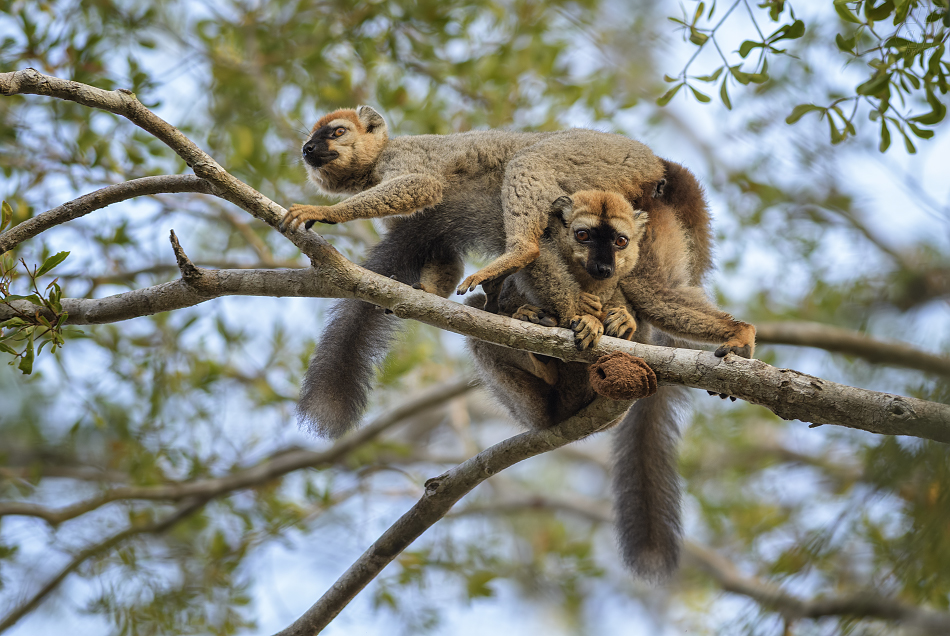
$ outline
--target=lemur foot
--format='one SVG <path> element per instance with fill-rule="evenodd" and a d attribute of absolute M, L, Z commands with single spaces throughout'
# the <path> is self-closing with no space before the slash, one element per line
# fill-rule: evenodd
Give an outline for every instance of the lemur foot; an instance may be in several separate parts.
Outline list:
<path fill-rule="evenodd" d="M 557 326 L 558 322 L 556 317 L 535 306 L 526 304 L 518 308 L 511 318 L 550 327 Z"/>
<path fill-rule="evenodd" d="M 729 353 L 734 353 L 745 358 L 751 358 L 754 352 L 756 331 L 754 325 L 739 322 L 737 330 L 738 333 L 716 349 L 715 354 L 718 357 L 724 357 Z"/>
<path fill-rule="evenodd" d="M 577 350 L 582 351 L 597 344 L 604 331 L 604 326 L 599 319 L 591 315 L 577 315 L 571 320 L 570 327 L 575 333 L 574 343 Z"/>
<path fill-rule="evenodd" d="M 310 229 L 314 223 L 318 222 L 328 224 L 336 224 L 338 221 L 333 218 L 332 207 L 328 206 L 317 206 L 301 204 L 294 204 L 289 208 L 281 221 L 278 229 L 282 232 L 296 229 L 302 222 L 306 229 Z"/>
<path fill-rule="evenodd" d="M 607 311 L 606 316 L 603 320 L 604 333 L 609 336 L 630 340 L 632 339 L 637 328 L 637 324 L 635 318 L 623 307 L 617 307 Z"/>

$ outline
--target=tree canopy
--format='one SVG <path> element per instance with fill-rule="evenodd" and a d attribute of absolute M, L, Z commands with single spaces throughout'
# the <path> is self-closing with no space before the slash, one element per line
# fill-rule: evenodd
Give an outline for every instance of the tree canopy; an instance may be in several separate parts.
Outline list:
<path fill-rule="evenodd" d="M 481 633 L 489 626 L 558 633 L 680 633 L 819 634 L 947 633 L 950 620 L 950 467 L 943 410 L 950 401 L 947 297 L 950 292 L 950 195 L 945 172 L 950 146 L 946 123 L 948 1 L 696 3 L 507 0 L 347 2 L 310 0 L 258 2 L 6 1 L 0 5 L 0 230 L 0 369 L 0 630 L 19 635 L 69 630 L 129 634 L 274 632 L 292 623 L 408 509 L 440 519 L 454 500 L 437 515 L 417 501 L 425 492 L 475 486 L 467 460 L 518 431 L 471 381 L 471 362 L 460 338 L 430 325 L 489 337 L 511 327 L 498 322 L 453 322 L 439 300 L 361 275 L 312 234 L 289 240 L 272 227 L 283 205 L 328 202 L 306 184 L 299 145 L 320 113 L 371 103 L 397 134 L 445 133 L 481 128 L 546 130 L 582 125 L 629 135 L 694 171 L 705 184 L 716 223 L 719 271 L 710 288 L 720 305 L 759 328 L 758 362 L 736 363 L 735 375 L 691 379 L 673 364 L 657 369 L 662 378 L 721 391 L 745 373 L 774 388 L 724 403 L 697 390 L 679 461 L 686 486 L 686 557 L 675 581 L 655 589 L 635 581 L 618 565 L 606 502 L 607 433 L 529 459 L 481 484 L 391 563 L 330 626 L 328 633 Z M 342 295 L 310 267 L 316 253 L 379 305 L 401 307 L 403 335 L 381 367 L 368 421 L 356 436 L 329 444 L 299 431 L 292 415 L 298 385 L 332 296 Z M 841 384 L 862 389 L 856 400 L 896 393 L 913 414 L 934 408 L 933 428 L 896 427 L 902 413 L 882 412 L 883 423 L 829 412 Z M 382 230 L 369 221 L 315 228 L 346 257 L 357 263 Z M 540 432 L 528 440 L 540 453 L 558 445 Z M 579 438 L 596 429 L 592 419 L 568 429 Z M 597 402 L 602 424 L 617 406 Z M 525 328 L 522 345 L 543 332 Z"/>

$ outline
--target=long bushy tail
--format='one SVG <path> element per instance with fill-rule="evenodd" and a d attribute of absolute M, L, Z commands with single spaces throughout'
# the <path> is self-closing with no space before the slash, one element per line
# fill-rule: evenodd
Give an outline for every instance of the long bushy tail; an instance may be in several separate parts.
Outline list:
<path fill-rule="evenodd" d="M 357 299 L 347 299 L 336 303 L 330 311 L 329 322 L 311 359 L 303 381 L 297 408 L 297 418 L 319 436 L 334 438 L 339 437 L 357 425 L 366 407 L 376 365 L 386 356 L 397 321 L 393 315 L 385 315 L 381 308 Z"/>
<path fill-rule="evenodd" d="M 688 411 L 688 392 L 683 386 L 661 386 L 653 396 L 637 401 L 626 414 L 614 433 L 614 461 L 612 477 L 614 516 L 621 554 L 625 564 L 641 577 L 655 582 L 667 579 L 677 568 L 681 545 L 681 488 L 677 465 L 680 422 Z"/>
<path fill-rule="evenodd" d="M 346 299 L 335 304 L 329 313 L 329 320 L 305 375 L 297 407 L 298 419 L 318 435 L 335 438 L 357 426 L 367 405 L 376 367 L 386 355 L 399 320 L 371 304 L 357 299 Z M 434 221 L 429 213 L 421 212 L 391 221 L 389 232 L 371 249 L 363 267 L 408 284 L 418 283 L 424 265 L 445 264 L 447 268 L 461 267 L 456 229 Z"/>

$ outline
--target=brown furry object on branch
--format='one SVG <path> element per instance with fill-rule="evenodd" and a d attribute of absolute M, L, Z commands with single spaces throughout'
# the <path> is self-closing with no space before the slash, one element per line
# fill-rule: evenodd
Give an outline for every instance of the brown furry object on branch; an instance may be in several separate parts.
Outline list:
<path fill-rule="evenodd" d="M 589 369 L 591 386 L 597 393 L 613 400 L 630 400 L 648 397 L 656 393 L 658 388 L 657 379 L 654 372 L 643 359 L 621 352 L 615 352 L 601 357 Z"/>

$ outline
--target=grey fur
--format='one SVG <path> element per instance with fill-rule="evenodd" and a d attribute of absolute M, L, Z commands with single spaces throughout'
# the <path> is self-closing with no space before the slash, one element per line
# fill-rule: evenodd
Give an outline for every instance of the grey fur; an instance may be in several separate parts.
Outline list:
<path fill-rule="evenodd" d="M 460 277 L 463 256 L 470 252 L 492 257 L 532 239 L 536 243 L 546 225 L 551 200 L 588 188 L 617 191 L 632 199 L 654 191 L 654 182 L 663 177 L 664 165 L 645 145 L 622 136 L 584 129 L 539 133 L 523 133 L 494 130 L 442 135 L 424 135 L 390 138 L 383 118 L 368 106 L 357 111 L 338 111 L 321 118 L 305 145 L 318 142 L 339 156 L 322 166 L 306 164 L 310 179 L 326 192 L 353 196 L 333 206 L 292 205 L 282 225 L 287 229 L 308 221 L 341 222 L 358 218 L 385 217 L 390 232 L 371 251 L 364 267 L 445 296 L 449 295 L 448 279 Z M 372 314 L 357 301 L 339 302 L 308 369 L 297 412 L 318 434 L 336 436 L 356 426 L 366 405 L 373 365 L 385 356 L 395 322 Z M 326 135 L 341 126 L 348 131 L 337 139 Z M 368 320 L 365 335 L 360 326 Z"/>

